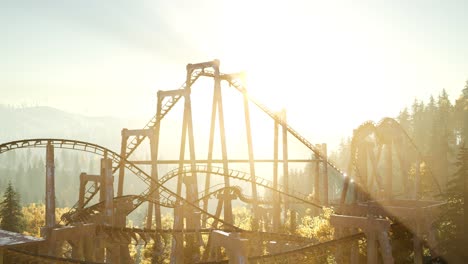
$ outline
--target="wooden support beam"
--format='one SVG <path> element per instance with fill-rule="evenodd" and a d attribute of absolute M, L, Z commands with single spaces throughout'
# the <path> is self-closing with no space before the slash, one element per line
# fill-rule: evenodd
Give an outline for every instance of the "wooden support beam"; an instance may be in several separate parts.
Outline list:
<path fill-rule="evenodd" d="M 388 219 L 381 219 L 364 217 L 352 216 L 348 216 L 332 214 L 330 217 L 330 223 L 335 226 L 343 227 L 348 228 L 359 228 L 365 230 L 373 231 L 377 232 L 382 231 L 389 231 L 391 223 Z"/>
<path fill-rule="evenodd" d="M 45 205 L 46 209 L 45 220 L 45 226 L 48 228 L 53 228 L 55 225 L 55 174 L 54 151 L 54 147 L 49 141 L 46 148 L 46 186 Z"/>
<path fill-rule="evenodd" d="M 249 105 L 249 101 L 246 93 L 244 93 L 243 96 L 244 113 L 245 119 L 246 130 L 247 140 L 248 153 L 249 157 L 249 166 L 250 172 L 252 193 L 253 201 L 252 205 L 254 218 L 253 223 L 252 230 L 258 230 L 258 225 L 260 218 L 258 204 L 257 189 L 255 175 L 256 177 L 255 166 L 255 162 L 253 148 L 252 134 L 251 127 L 250 114 Z"/>
<path fill-rule="evenodd" d="M 278 188 L 278 134 L 279 130 L 278 128 L 279 124 L 275 119 L 274 124 L 274 154 L 273 152 L 274 157 L 273 170 L 273 187 L 276 191 Z M 274 199 L 273 208 L 273 213 L 272 217 L 273 225 L 273 232 L 278 232 L 280 224 L 280 198 L 279 194 L 275 192 L 274 194 L 273 192 L 273 201 Z"/>
<path fill-rule="evenodd" d="M 154 163 L 158 164 L 177 164 L 181 163 L 186 164 L 190 164 L 191 160 L 158 160 Z M 207 163 L 216 164 L 220 164 L 224 162 L 222 159 L 197 159 L 194 163 L 201 164 L 209 164 Z M 289 159 L 285 162 L 290 163 L 300 163 L 319 162 L 323 162 L 323 159 Z M 131 160 L 132 163 L 138 165 L 149 165 L 153 164 L 151 160 Z M 251 163 L 250 159 L 228 159 L 228 163 Z M 273 159 L 254 159 L 253 162 L 256 163 L 273 163 L 276 161 Z M 283 164 L 284 160 L 278 160 L 277 162 L 282 162 Z"/>
<path fill-rule="evenodd" d="M 126 148 L 128 140 L 127 129 L 124 128 L 121 133 L 122 140 L 121 143 L 121 150 L 120 154 L 121 158 L 119 166 L 119 172 L 118 185 L 117 196 L 122 196 L 123 194 L 124 181 L 125 173 L 125 161 L 127 158 Z"/>
<path fill-rule="evenodd" d="M 286 122 L 286 112 L 284 109 L 281 111 L 282 121 L 282 137 L 283 143 L 282 147 L 283 155 L 283 185 L 285 189 L 285 191 L 289 193 L 290 192 L 289 187 L 289 176 L 288 155 L 288 143 L 287 136 L 288 134 Z M 287 196 L 283 196 L 284 202 L 284 220 L 286 223 L 287 217 L 288 219 L 289 201 L 289 197 Z M 319 163 L 317 163 L 318 167 Z"/>
<path fill-rule="evenodd" d="M 322 143 L 321 148 L 322 146 L 323 160 L 323 171 L 324 169 L 323 175 L 324 175 L 323 179 L 323 183 L 324 197 L 323 204 L 326 206 L 328 206 L 329 200 L 329 192 L 328 175 L 328 171 L 327 152 L 327 145 L 326 143 Z"/>

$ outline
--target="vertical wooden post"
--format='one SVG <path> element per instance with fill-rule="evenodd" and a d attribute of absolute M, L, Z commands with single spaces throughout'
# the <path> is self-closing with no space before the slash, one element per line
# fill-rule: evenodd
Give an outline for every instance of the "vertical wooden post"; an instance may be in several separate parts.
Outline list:
<path fill-rule="evenodd" d="M 282 115 L 282 132 L 283 148 L 282 146 L 283 154 L 283 182 L 285 189 L 286 192 L 289 193 L 289 177 L 288 156 L 288 151 L 287 132 L 286 113 L 287 112 L 283 109 L 281 113 Z M 285 221 L 286 221 L 289 208 L 289 198 L 288 196 L 284 196 L 284 217 Z"/>
<path fill-rule="evenodd" d="M 415 186 L 414 193 L 414 199 L 418 200 L 420 197 L 420 181 L 421 183 L 420 174 L 420 161 L 418 158 L 416 162 L 415 173 L 415 183 L 414 188 Z"/>
<path fill-rule="evenodd" d="M 119 174 L 118 185 L 117 196 L 121 196 L 123 195 L 123 191 L 125 172 L 125 161 L 127 157 L 126 154 L 126 148 L 128 139 L 127 130 L 126 128 L 123 128 L 121 134 L 122 139 L 121 144 L 121 149 L 120 156 L 121 158 L 119 166 Z"/>
<path fill-rule="evenodd" d="M 56 224 L 55 221 L 55 175 L 54 152 L 54 147 L 49 140 L 46 147 L 46 182 L 45 205 L 45 226 L 41 230 L 41 236 L 46 238 L 48 240 L 46 248 L 44 249 L 46 253 L 51 256 L 55 256 L 57 253 L 57 243 L 54 238 L 51 238 L 51 233 Z"/>
<path fill-rule="evenodd" d="M 210 172 L 212 167 L 213 152 L 214 142 L 214 137 L 216 122 L 216 117 L 218 97 L 217 95 L 218 91 L 217 89 L 214 89 L 213 95 L 212 106 L 211 118 L 210 131 L 209 139 L 208 154 L 207 163 L 208 173 L 206 174 L 205 183 L 205 188 L 204 195 L 206 198 L 204 199 L 203 208 L 206 212 L 208 210 L 209 198 L 208 196 L 209 192 L 211 176 Z M 202 222 L 203 227 L 206 227 L 206 223 L 207 217 L 205 214 L 203 217 L 203 224 Z"/>
<path fill-rule="evenodd" d="M 377 241 L 376 232 L 372 230 L 367 232 L 367 263 L 377 263 L 378 256 L 377 251 Z"/>
<path fill-rule="evenodd" d="M 327 145 L 326 143 L 322 143 L 322 149 L 323 157 L 322 155 L 323 163 L 323 181 L 324 199 L 323 204 L 328 207 L 329 195 L 328 176 L 328 170 L 327 151 Z"/>
<path fill-rule="evenodd" d="M 465 244 L 463 245 L 468 245 L 468 178 L 465 173 L 464 186 L 464 209 L 463 220 L 464 226 L 462 226 L 462 227 L 464 231 L 464 241 L 461 241 Z M 468 250 L 464 250 L 464 259 L 467 260 L 468 260 Z"/>
<path fill-rule="evenodd" d="M 368 178 L 367 161 L 368 157 L 367 154 L 368 152 L 366 143 L 362 143 L 359 147 L 358 151 L 357 164 L 356 164 L 359 175 L 355 175 L 357 176 L 356 181 L 356 186 L 359 187 L 354 190 L 357 194 L 357 201 L 360 202 L 364 202 L 368 200 L 369 193 L 370 191 L 368 188 L 369 184 L 368 183 Z"/>
<path fill-rule="evenodd" d="M 101 191 L 104 195 L 105 206 L 104 217 L 104 225 L 113 226 L 113 210 L 114 212 L 113 203 L 113 199 L 114 195 L 113 191 L 113 187 L 112 164 L 112 160 L 104 157 L 101 161 L 101 178 L 102 182 L 101 187 Z"/>
<path fill-rule="evenodd" d="M 219 61 L 215 60 L 216 65 L 214 65 L 215 75 L 215 90 L 218 90 L 217 97 L 218 95 L 218 117 L 219 127 L 221 139 L 221 148 L 223 164 L 223 169 L 225 174 L 224 179 L 225 187 L 230 187 L 230 180 L 228 174 L 228 170 L 229 170 L 228 166 L 227 149 L 225 135 L 224 117 L 222 96 L 220 83 L 221 79 L 220 80 Z M 232 206 L 231 199 L 229 192 L 227 189 L 224 193 L 224 220 L 231 224 L 233 224 Z"/>
<path fill-rule="evenodd" d="M 78 207 L 79 209 L 83 209 L 84 207 L 84 198 L 86 189 L 86 185 L 87 181 L 85 179 L 86 173 L 81 173 L 80 176 L 80 183 L 79 196 Z"/>
<path fill-rule="evenodd" d="M 315 154 L 315 159 L 314 166 L 315 164 L 314 170 L 315 168 L 314 177 L 314 198 L 315 202 L 320 203 L 320 166 L 319 168 L 320 162 L 320 156 L 317 154 Z"/>
<path fill-rule="evenodd" d="M 340 204 L 344 205 L 343 204 L 345 203 L 348 191 L 349 190 L 350 176 L 346 176 L 348 177 L 344 177 L 343 182 L 343 188 L 341 193 Z M 349 171 L 348 172 L 349 174 Z"/>
<path fill-rule="evenodd" d="M 381 253 L 383 261 L 384 264 L 393 264 L 394 260 L 392 254 L 392 250 L 389 236 L 387 230 L 382 230 L 384 231 L 379 231 L 378 235 L 378 239 Z M 421 258 L 422 256 L 422 250 L 421 252 Z"/>
<path fill-rule="evenodd" d="M 393 189 L 392 191 L 393 183 L 393 179 L 392 181 L 393 176 L 393 172 L 392 155 L 392 142 L 388 142 L 387 146 L 386 161 L 387 165 L 386 186 L 386 198 L 390 200 L 392 197 Z"/>
<path fill-rule="evenodd" d="M 414 232 L 416 233 L 413 235 L 413 239 L 414 257 L 414 263 L 417 264 L 422 264 L 423 262 L 423 256 L 422 245 L 418 232 Z M 415 225 L 418 226 L 418 224 Z M 418 230 L 418 227 L 417 228 Z"/>
<path fill-rule="evenodd" d="M 251 125 L 250 118 L 249 103 L 248 98 L 246 93 L 243 93 L 243 99 L 245 119 L 247 139 L 248 148 L 249 162 L 251 179 L 251 183 L 253 200 L 253 205 L 252 203 L 253 209 L 254 221 L 252 229 L 257 231 L 258 227 L 258 223 L 260 216 L 258 210 L 258 204 L 257 191 L 255 175 L 256 175 L 255 168 L 254 156 L 252 138 Z"/>
<path fill-rule="evenodd" d="M 151 190 L 153 191 L 152 196 L 154 200 L 159 199 L 159 187 L 154 183 L 158 181 L 158 168 L 157 164 L 158 156 L 159 140 L 160 124 L 160 120 L 162 99 L 158 91 L 158 99 L 156 115 L 156 121 L 154 129 L 149 135 L 151 154 L 151 179 L 152 177 Z M 157 228 L 161 228 L 161 214 L 160 205 L 157 203 L 148 203 L 148 211 L 146 228 L 150 229 L 152 225 L 152 218 L 153 214 L 152 209 L 154 205 L 154 211 L 156 226 Z"/>
<path fill-rule="evenodd" d="M 46 209 L 45 226 L 48 228 L 53 228 L 55 225 L 55 175 L 54 152 L 54 146 L 48 141 L 46 149 L 46 199 L 45 203 Z"/>
<path fill-rule="evenodd" d="M 278 129 L 279 131 L 278 124 L 278 123 L 275 119 L 274 124 L 274 153 L 273 174 L 273 186 L 274 190 L 278 190 Z M 274 204 L 273 202 L 273 230 L 274 232 L 278 232 L 280 224 L 280 197 L 278 193 L 276 192 L 272 192 Z"/>

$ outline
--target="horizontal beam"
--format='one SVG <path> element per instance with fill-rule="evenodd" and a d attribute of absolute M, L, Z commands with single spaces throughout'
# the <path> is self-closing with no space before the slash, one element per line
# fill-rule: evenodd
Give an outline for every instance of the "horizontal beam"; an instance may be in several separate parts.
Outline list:
<path fill-rule="evenodd" d="M 170 97 L 178 96 L 182 96 L 186 94 L 187 92 L 186 90 L 182 89 L 178 89 L 176 90 L 161 90 L 157 92 L 158 97 L 163 97 L 172 96 Z"/>
<path fill-rule="evenodd" d="M 289 159 L 288 162 L 304 163 L 315 162 L 321 162 L 324 160 L 308 159 Z M 178 160 L 159 160 L 155 162 L 157 163 L 155 164 L 178 164 L 181 162 Z M 249 159 L 231 159 L 227 161 L 229 162 L 227 163 L 249 163 Z M 153 161 L 131 161 L 132 163 L 140 165 L 151 165 Z M 260 163 L 272 163 L 275 161 L 271 159 L 257 159 L 253 162 Z M 208 163 L 208 160 L 196 160 L 195 163 L 199 163 L 206 164 Z M 216 159 L 211 161 L 211 163 L 223 163 L 223 160 Z M 189 160 L 184 160 L 183 163 L 185 164 L 189 164 L 192 162 Z M 283 162 L 283 160 L 282 160 L 278 162 Z"/>
<path fill-rule="evenodd" d="M 212 60 L 214 61 L 203 62 L 201 63 L 189 64 L 188 63 L 186 67 L 188 71 L 196 69 L 201 69 L 215 67 L 219 67 L 219 60 Z"/>
<path fill-rule="evenodd" d="M 150 129 L 136 129 L 132 130 L 124 128 L 122 131 L 122 136 L 126 137 L 135 136 L 147 136 L 147 137 L 151 136 L 154 131 Z"/>
<path fill-rule="evenodd" d="M 390 221 L 386 219 L 370 218 L 365 217 L 349 216 L 345 216 L 332 214 L 330 217 L 330 223 L 334 226 L 346 227 L 351 228 L 359 228 L 365 231 L 365 232 L 370 231 L 388 231 L 390 227 Z"/>

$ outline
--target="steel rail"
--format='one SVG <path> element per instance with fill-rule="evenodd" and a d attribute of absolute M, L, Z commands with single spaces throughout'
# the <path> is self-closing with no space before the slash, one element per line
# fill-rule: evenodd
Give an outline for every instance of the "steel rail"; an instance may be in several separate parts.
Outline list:
<path fill-rule="evenodd" d="M 155 180 L 149 175 L 131 162 L 125 159 L 122 159 L 116 152 L 96 144 L 82 141 L 63 139 L 52 139 L 42 138 L 40 139 L 27 139 L 8 142 L 0 144 L 0 154 L 12 150 L 23 148 L 34 148 L 38 147 L 42 148 L 46 147 L 49 143 L 55 147 L 88 152 L 107 157 L 117 164 L 120 164 L 121 161 L 125 162 L 125 168 L 131 171 L 146 184 L 150 187 L 152 182 L 155 186 L 160 188 L 160 194 L 163 198 L 162 201 L 180 200 L 182 202 L 217 220 L 226 226 L 231 227 L 235 230 L 243 230 L 220 219 L 191 202 L 180 196 Z M 150 194 L 142 194 L 142 196 L 147 196 Z"/>

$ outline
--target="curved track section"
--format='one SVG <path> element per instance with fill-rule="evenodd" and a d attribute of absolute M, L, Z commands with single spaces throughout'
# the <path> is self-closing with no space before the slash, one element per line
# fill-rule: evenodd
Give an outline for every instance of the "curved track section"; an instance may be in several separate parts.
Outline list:
<path fill-rule="evenodd" d="M 153 129 L 167 114 L 177 103 L 181 98 L 182 96 L 178 95 L 169 98 L 163 105 L 161 109 L 161 114 L 158 116 L 157 114 L 147 123 L 143 129 Z M 147 136 L 142 136 L 140 137 L 135 137 L 126 147 L 126 157 L 129 157 L 144 140 Z M 194 83 L 201 75 L 202 77 L 203 69 L 199 69 L 194 71 L 193 70 L 190 81 L 190 85 Z M 184 90 L 187 86 L 187 82 L 184 82 L 177 90 Z"/>
<path fill-rule="evenodd" d="M 41 139 L 27 139 L 9 142 L 0 144 L 0 154 L 12 150 L 24 148 L 45 148 L 47 144 L 51 144 L 57 148 L 68 149 L 88 152 L 112 159 L 114 163 L 119 164 L 123 160 L 126 168 L 131 171 L 144 182 L 149 186 L 150 186 L 152 182 L 160 189 L 160 202 L 165 203 L 169 203 L 173 201 L 180 201 L 211 217 L 216 219 L 223 224 L 236 230 L 242 230 L 235 226 L 215 217 L 215 216 L 204 210 L 195 204 L 188 201 L 184 198 L 180 196 L 151 178 L 152 177 L 142 170 L 130 161 L 122 159 L 118 154 L 106 148 L 96 144 L 82 141 L 62 139 L 49 139 L 43 138 Z M 148 196 L 152 193 L 148 189 L 147 193 L 142 193 L 141 196 Z"/>
<path fill-rule="evenodd" d="M 226 81 L 237 90 L 243 94 L 245 94 L 249 100 L 251 102 L 259 108 L 265 113 L 277 122 L 285 127 L 287 131 L 304 145 L 315 154 L 324 160 L 326 160 L 328 165 L 340 174 L 343 175 L 345 174 L 335 163 L 329 160 L 321 150 L 316 147 L 304 137 L 301 135 L 283 120 L 280 116 L 263 104 L 249 95 L 247 90 L 245 87 L 237 77 L 237 75 L 225 74 L 220 74 L 221 78 Z M 213 77 L 215 76 L 214 72 L 209 71 L 205 71 L 200 74 L 209 77 Z"/>
<path fill-rule="evenodd" d="M 77 263 L 100 264 L 105 264 L 103 263 L 93 262 L 64 258 L 55 257 L 46 255 L 37 254 L 13 248 L 7 248 L 4 252 L 3 256 L 6 260 L 13 261 L 7 263 L 31 263 L 54 264 L 60 264 Z"/>
<path fill-rule="evenodd" d="M 185 175 L 193 173 L 207 173 L 220 176 L 224 176 L 226 175 L 232 179 L 243 180 L 241 181 L 251 182 L 251 175 L 247 173 L 241 171 L 229 169 L 226 173 L 223 168 L 214 166 L 209 167 L 205 165 L 196 165 L 195 170 L 192 170 L 192 167 L 188 165 L 183 167 L 182 170 L 179 168 L 174 169 L 165 174 L 159 181 L 159 185 L 163 185 L 167 181 L 180 175 Z M 273 183 L 270 181 L 259 177 L 255 177 L 256 184 L 260 186 L 291 198 L 313 206 L 320 208 L 324 207 L 314 202 L 309 199 L 309 195 L 304 194 L 290 189 L 288 191 L 283 185 L 278 185 L 278 189 L 273 188 Z"/>
<path fill-rule="evenodd" d="M 423 161 L 422 155 L 412 139 L 408 134 L 395 119 L 387 117 L 380 119 L 378 125 L 371 121 L 368 121 L 364 123 L 355 130 L 351 143 L 351 157 L 348 170 L 350 173 L 355 170 L 356 178 L 360 179 L 359 167 L 357 164 L 359 149 L 360 144 L 371 136 L 375 137 L 374 141 L 379 149 L 377 155 L 377 159 L 379 159 L 381 149 L 384 144 L 391 144 L 392 142 L 398 145 L 399 149 L 403 140 L 407 140 L 410 144 L 413 150 L 421 161 Z M 429 167 L 428 170 L 433 182 L 440 193 L 441 188 Z M 377 177 L 377 184 L 382 188 L 382 184 Z M 349 176 L 346 181 L 345 185 L 349 184 Z M 345 193 L 343 191 L 342 202 L 344 202 L 343 197 Z"/>
<path fill-rule="evenodd" d="M 196 230 L 184 229 L 176 230 L 178 229 L 151 229 L 129 228 L 128 227 L 122 228 L 102 225 L 98 225 L 96 229 L 98 234 L 101 233 L 106 234 L 114 240 L 114 241 L 119 242 L 132 243 L 133 241 L 138 244 L 142 241 L 146 244 L 150 240 L 156 241 L 157 237 L 162 234 L 171 235 L 175 233 L 182 233 L 186 234 L 193 233 L 209 233 L 214 230 L 210 228 L 204 228 Z M 268 232 L 254 231 L 243 230 L 241 232 L 242 236 L 248 238 L 256 236 L 255 237 L 265 241 L 273 241 L 277 240 L 301 243 L 312 243 L 312 239 L 295 235 Z"/>
<path fill-rule="evenodd" d="M 148 202 L 168 208 L 175 208 L 176 204 L 175 201 L 169 200 L 164 200 L 162 201 L 153 199 L 148 195 L 144 196 L 140 195 L 123 195 L 125 196 L 115 197 L 113 203 L 115 208 L 126 208 L 125 212 L 127 215 L 133 211 L 143 203 Z M 89 221 L 93 217 L 103 212 L 105 203 L 104 202 L 100 202 L 83 209 L 67 213 L 62 216 L 62 220 L 68 223 L 81 221 L 85 222 Z M 210 192 L 206 195 L 201 196 L 193 202 L 199 202 L 210 197 L 218 197 L 224 195 L 226 189 L 230 194 L 230 195 L 246 203 L 252 204 L 254 201 L 253 197 L 245 195 L 241 187 L 237 186 L 232 186 L 228 187 L 221 187 Z M 271 204 L 274 202 L 257 197 L 257 204 Z M 213 187 L 218 187 L 225 184 L 221 184 Z M 277 192 L 277 190 L 271 189 L 272 191 Z M 301 199 L 291 195 L 296 199 Z M 200 194 L 204 194 L 203 190 Z"/>

